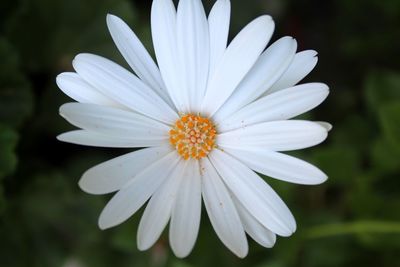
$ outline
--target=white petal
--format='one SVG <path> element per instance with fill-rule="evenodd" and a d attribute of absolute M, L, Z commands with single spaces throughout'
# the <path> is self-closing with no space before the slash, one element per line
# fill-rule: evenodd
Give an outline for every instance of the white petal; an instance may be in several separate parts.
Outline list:
<path fill-rule="evenodd" d="M 317 52 L 313 50 L 306 50 L 296 54 L 291 64 L 287 70 L 282 76 L 265 94 L 270 94 L 277 91 L 294 86 L 304 78 L 313 70 L 316 65 L 318 60 L 317 56 Z"/>
<path fill-rule="evenodd" d="M 227 101 L 215 115 L 214 117 L 215 121 L 222 121 L 234 112 L 255 100 L 259 97 L 281 77 L 292 61 L 297 48 L 297 42 L 291 37 L 283 37 L 270 46 L 260 57 L 256 63 L 239 85 L 238 87 Z"/>
<path fill-rule="evenodd" d="M 219 131 L 224 132 L 258 123 L 270 121 L 291 119 L 314 108 L 323 102 L 329 94 L 329 88 L 325 84 L 319 83 L 308 83 L 279 91 L 273 94 L 265 96 L 250 104 L 223 120 L 217 121 Z"/>
<path fill-rule="evenodd" d="M 236 206 L 244 227 L 246 232 L 258 243 L 263 246 L 267 248 L 272 248 L 276 241 L 276 235 L 271 231 L 265 227 L 251 215 L 247 209 L 243 207 L 241 203 L 235 199 L 234 200 Z"/>
<path fill-rule="evenodd" d="M 105 95 L 117 102 L 131 109 L 162 122 L 171 123 L 175 122 L 179 118 L 174 110 L 159 96 L 150 88 L 133 74 L 117 64 L 105 58 L 90 54 L 78 54 L 73 61 L 73 66 L 79 75 Z"/>
<path fill-rule="evenodd" d="M 138 140 L 160 140 L 168 140 L 168 132 L 170 128 L 164 124 L 139 114 L 119 109 L 90 104 L 74 103 L 68 103 L 60 106 L 60 114 L 72 124 L 85 130 L 96 132 L 110 136 L 110 138 L 130 138 Z"/>
<path fill-rule="evenodd" d="M 321 121 L 314 121 L 324 127 L 328 132 L 332 130 L 333 127 L 330 123 Z"/>
<path fill-rule="evenodd" d="M 209 72 L 211 76 L 215 72 L 216 67 L 222 58 L 226 49 L 228 40 L 229 32 L 230 21 L 231 11 L 231 4 L 229 0 L 217 0 L 211 10 L 208 19 L 209 23 L 210 43 L 210 67 Z"/>
<path fill-rule="evenodd" d="M 209 36 L 208 23 L 204 9 L 201 0 L 179 0 L 177 15 L 177 44 L 181 70 L 180 78 L 186 90 L 182 90 L 185 109 L 180 111 L 196 113 L 200 111 L 200 106 L 205 93 L 209 69 Z"/>
<path fill-rule="evenodd" d="M 257 124 L 251 126 L 247 126 L 228 132 L 221 134 L 217 137 L 217 144 L 222 147 L 227 148 L 237 148 L 256 147 L 276 151 L 287 151 L 301 149 L 316 145 L 324 141 L 327 136 L 327 130 L 322 126 L 317 123 L 309 121 L 289 120 L 287 121 L 276 121 Z"/>
<path fill-rule="evenodd" d="M 171 247 L 175 255 L 180 258 L 186 257 L 190 253 L 194 246 L 198 233 L 200 223 L 201 209 L 201 181 L 199 164 L 197 160 L 192 160 L 189 164 L 185 176 L 182 181 L 172 213 L 169 232 L 170 242 Z"/>
<path fill-rule="evenodd" d="M 140 172 L 154 162 L 158 161 L 172 151 L 170 146 L 159 146 L 161 147 L 148 148 L 129 153 L 105 162 L 93 167 L 85 172 L 79 182 L 80 189 L 92 194 L 107 194 L 119 190 L 135 177 Z"/>
<path fill-rule="evenodd" d="M 58 75 L 56 79 L 56 82 L 59 88 L 67 95 L 78 102 L 85 103 L 95 104 L 107 106 L 113 106 L 117 107 L 121 105 L 106 97 L 93 87 L 82 79 L 77 73 L 69 72 L 65 72 Z"/>
<path fill-rule="evenodd" d="M 177 165 L 180 158 L 175 151 L 170 153 L 166 156 L 150 165 L 138 174 L 111 199 L 103 210 L 99 218 L 99 228 L 104 229 L 109 228 L 117 225 L 123 222 L 133 215 L 151 196 L 166 179 Z"/>
<path fill-rule="evenodd" d="M 95 132 L 84 130 L 76 130 L 61 134 L 56 138 L 60 141 L 81 145 L 99 147 L 122 148 L 152 147 L 156 146 L 160 146 L 168 144 L 168 140 L 156 139 L 147 139 L 149 140 L 138 139 L 134 137 L 129 137 L 124 138 L 120 137 L 116 138 L 109 135 L 106 135 Z"/>
<path fill-rule="evenodd" d="M 222 151 L 216 149 L 209 154 L 211 161 L 227 186 L 233 194 L 250 213 L 264 226 L 279 235 L 288 236 L 292 234 L 296 228 L 296 224 L 293 216 L 285 204 L 273 190 L 269 185 L 250 169 L 242 163 Z"/>
<path fill-rule="evenodd" d="M 157 241 L 171 216 L 172 207 L 175 203 L 176 196 L 181 182 L 184 177 L 184 172 L 187 165 L 187 161 L 180 160 L 177 166 L 165 183 L 161 185 L 159 189 L 153 195 L 148 204 L 140 221 L 137 238 L 137 242 L 139 250 L 147 250 Z"/>
<path fill-rule="evenodd" d="M 242 224 L 235 206 L 229 193 L 215 169 L 207 157 L 202 160 L 202 194 L 207 212 L 213 227 L 220 240 L 234 253 L 240 258 L 244 258 L 248 252 L 248 246 L 246 236 Z"/>
<path fill-rule="evenodd" d="M 123 56 L 130 66 L 139 77 L 144 82 L 151 88 L 157 92 L 166 102 L 172 106 L 172 103 L 165 88 L 159 69 L 152 58 L 136 35 L 125 22 L 116 16 L 109 14 L 107 16 L 107 25 L 111 35 L 116 45 Z"/>
<path fill-rule="evenodd" d="M 204 98 L 202 106 L 202 110 L 206 115 L 211 116 L 215 113 L 234 91 L 237 86 L 252 67 L 266 46 L 271 37 L 274 24 L 270 16 L 261 16 L 250 23 L 238 34 L 230 44 L 219 63 L 209 81 L 205 97 Z"/>
<path fill-rule="evenodd" d="M 180 70 L 181 68 L 180 63 L 178 59 L 177 44 L 176 40 L 177 36 L 176 31 L 176 12 L 174 4 L 171 0 L 154 0 L 152 5 L 151 16 L 151 27 L 153 43 L 157 60 L 163 80 L 170 96 L 178 111 L 182 111 L 184 107 L 183 102 L 183 90 L 185 90 L 180 80 L 181 76 Z"/>
<path fill-rule="evenodd" d="M 254 147 L 253 148 L 233 149 L 225 148 L 224 151 L 240 160 L 250 168 L 257 172 L 273 178 L 294 183 L 311 185 L 326 182 L 327 176 L 323 172 L 314 166 L 302 160 L 280 153 L 260 148 Z"/>

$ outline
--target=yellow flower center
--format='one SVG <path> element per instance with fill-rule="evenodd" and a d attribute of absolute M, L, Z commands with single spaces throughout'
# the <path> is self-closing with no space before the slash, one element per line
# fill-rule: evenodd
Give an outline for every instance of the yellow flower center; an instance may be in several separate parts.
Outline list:
<path fill-rule="evenodd" d="M 213 124 L 209 119 L 200 116 L 189 114 L 184 115 L 178 120 L 176 122 L 170 131 L 170 142 L 176 149 L 179 154 L 186 160 L 190 158 L 199 159 L 207 156 L 211 150 L 215 147 L 215 139 L 217 133 Z"/>

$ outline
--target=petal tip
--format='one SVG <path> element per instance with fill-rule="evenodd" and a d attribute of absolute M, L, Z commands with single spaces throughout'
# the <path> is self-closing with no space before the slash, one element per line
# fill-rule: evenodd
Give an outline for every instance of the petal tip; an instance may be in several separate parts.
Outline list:
<path fill-rule="evenodd" d="M 56 77 L 55 81 L 57 85 L 61 90 L 65 90 L 66 86 L 65 82 L 67 82 L 67 83 L 77 77 L 77 73 L 73 72 L 63 72 L 59 74 Z"/>
<path fill-rule="evenodd" d="M 99 56 L 89 53 L 82 52 L 84 53 L 80 53 L 75 56 L 72 62 L 74 66 L 74 62 L 83 60 L 88 59 L 90 59 L 94 57 L 98 57 Z"/>
<path fill-rule="evenodd" d="M 315 123 L 317 123 L 322 127 L 328 132 L 329 132 L 333 129 L 333 125 L 327 122 L 319 121 L 317 122 Z"/>
<path fill-rule="evenodd" d="M 268 24 L 273 23 L 273 20 L 271 16 L 269 15 L 262 15 L 258 17 L 253 20 L 253 23 L 256 23 L 268 25 Z"/>
<path fill-rule="evenodd" d="M 63 133 L 56 136 L 56 138 L 57 140 L 63 142 L 67 142 L 64 137 L 65 135 L 65 133 Z"/>
<path fill-rule="evenodd" d="M 261 16 L 262 17 L 265 19 L 269 20 L 273 20 L 273 18 L 269 15 L 266 14 Z"/>
<path fill-rule="evenodd" d="M 321 184 L 327 181 L 328 180 L 328 176 L 324 173 L 324 175 L 325 176 L 321 177 L 320 183 L 318 184 Z"/>
<path fill-rule="evenodd" d="M 191 251 L 191 249 L 184 248 L 180 247 L 182 248 L 177 248 L 177 247 L 171 244 L 170 243 L 171 247 L 171 248 L 175 256 L 180 259 L 186 258 L 190 253 Z"/>
<path fill-rule="evenodd" d="M 94 193 L 90 191 L 92 190 L 88 190 L 89 187 L 87 186 L 86 179 L 86 173 L 84 173 L 81 178 L 78 182 L 78 185 L 81 190 L 85 192 L 90 194 L 94 194 Z"/>
<path fill-rule="evenodd" d="M 185 258 L 190 254 L 193 249 L 193 246 L 189 247 L 182 244 L 180 245 L 179 245 L 172 242 L 171 244 L 171 238 L 170 240 L 170 245 L 173 252 L 176 257 L 181 259 Z"/>
<path fill-rule="evenodd" d="M 114 25 L 111 25 L 122 21 L 122 19 L 115 15 L 110 13 L 109 12 L 106 16 L 106 21 L 108 28 L 109 28 Z"/>
<path fill-rule="evenodd" d="M 105 225 L 99 222 L 98 225 L 100 230 L 104 230 L 102 231 L 109 229 L 107 228 L 110 228 Z"/>
<path fill-rule="evenodd" d="M 310 50 L 310 53 L 312 57 L 317 57 L 318 56 L 318 52 L 315 50 Z"/>
<path fill-rule="evenodd" d="M 243 259 L 248 255 L 249 249 L 248 251 L 248 246 L 245 247 L 247 248 L 243 248 L 239 250 L 235 251 L 234 252 L 235 255 L 241 259 Z"/>
<path fill-rule="evenodd" d="M 238 258 L 243 259 L 246 257 L 248 253 L 238 254 L 240 253 L 235 253 L 235 254 Z"/>
<path fill-rule="evenodd" d="M 65 76 L 65 73 L 64 72 L 59 74 L 56 76 L 56 82 L 58 86 L 59 87 L 60 87 L 59 83 L 61 83 Z"/>
<path fill-rule="evenodd" d="M 265 24 L 264 27 L 267 27 L 272 28 L 273 31 L 275 27 L 275 23 L 273 19 L 270 15 L 261 15 L 261 16 L 255 19 L 255 21 L 259 21 L 260 24 Z"/>
<path fill-rule="evenodd" d="M 56 138 L 58 141 L 62 141 L 61 138 L 62 138 L 62 134 L 58 135 L 57 134 Z"/>
<path fill-rule="evenodd" d="M 146 244 L 146 243 L 139 238 L 139 237 L 138 235 L 137 242 L 137 247 L 139 251 L 145 251 L 151 248 L 151 245 Z"/>
<path fill-rule="evenodd" d="M 112 225 L 109 223 L 105 222 L 103 215 L 104 214 L 101 214 L 98 220 L 98 227 L 102 230 L 106 230 L 113 227 L 114 226 L 116 225 Z"/>
<path fill-rule="evenodd" d="M 106 18 L 108 20 L 112 19 L 118 17 L 116 16 L 111 13 L 107 13 Z"/>
<path fill-rule="evenodd" d="M 149 249 L 150 248 L 140 247 L 138 244 L 137 249 L 142 252 L 143 252 Z"/>
<path fill-rule="evenodd" d="M 67 120 L 67 116 L 68 112 L 69 111 L 73 110 L 76 106 L 77 108 L 77 102 L 73 102 L 69 103 L 66 103 L 62 104 L 59 108 L 59 115 L 65 119 Z"/>

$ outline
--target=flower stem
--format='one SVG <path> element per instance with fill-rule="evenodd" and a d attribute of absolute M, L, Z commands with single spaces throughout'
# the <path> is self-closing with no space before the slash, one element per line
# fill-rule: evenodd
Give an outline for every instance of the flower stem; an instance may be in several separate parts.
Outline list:
<path fill-rule="evenodd" d="M 316 226 L 312 227 L 305 231 L 304 236 L 307 239 L 311 239 L 324 238 L 336 236 L 341 235 L 364 234 L 366 233 L 371 234 L 400 234 L 400 222 L 376 221 L 355 221 L 357 222 L 343 223 L 339 223 L 323 225 Z"/>

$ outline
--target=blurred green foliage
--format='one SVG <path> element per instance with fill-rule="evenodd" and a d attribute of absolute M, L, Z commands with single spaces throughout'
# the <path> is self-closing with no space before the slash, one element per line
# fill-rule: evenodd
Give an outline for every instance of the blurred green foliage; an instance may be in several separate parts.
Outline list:
<path fill-rule="evenodd" d="M 58 115 L 58 106 L 70 100 L 58 90 L 54 81 L 58 73 L 71 70 L 71 62 L 75 54 L 82 52 L 98 53 L 124 64 L 106 30 L 105 15 L 112 12 L 127 21 L 151 50 L 149 23 L 150 1 L 108 0 L 15 0 L 0 1 L 0 266 L 15 267 L 54 267 L 164 266 L 177 267 L 218 266 L 252 266 L 256 267 L 317 266 L 400 266 L 398 254 L 400 250 L 400 94 L 400 2 L 396 0 L 348 0 L 331 1 L 304 0 L 232 1 L 233 15 L 232 34 L 236 33 L 244 24 L 257 15 L 268 12 L 275 17 L 277 28 L 276 36 L 291 35 L 297 38 L 301 49 L 316 49 L 319 53 L 320 63 L 306 81 L 326 81 L 331 86 L 331 94 L 327 101 L 309 115 L 312 119 L 329 121 L 335 126 L 326 144 L 295 154 L 322 168 L 331 179 L 319 186 L 299 186 L 265 178 L 289 205 L 298 222 L 298 231 L 291 238 L 279 238 L 274 249 L 265 249 L 250 241 L 250 255 L 244 260 L 236 259 L 218 240 L 206 216 L 202 216 L 202 224 L 198 241 L 192 255 L 184 260 L 177 260 L 170 251 L 166 234 L 149 252 L 139 252 L 136 247 L 136 233 L 140 212 L 127 222 L 109 231 L 100 231 L 97 226 L 97 218 L 108 197 L 91 196 L 78 190 L 77 182 L 81 174 L 91 166 L 125 152 L 121 150 L 87 148 L 60 143 L 55 140 L 56 135 L 70 128 Z M 214 1 L 203 1 L 208 9 Z"/>

